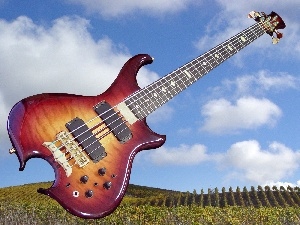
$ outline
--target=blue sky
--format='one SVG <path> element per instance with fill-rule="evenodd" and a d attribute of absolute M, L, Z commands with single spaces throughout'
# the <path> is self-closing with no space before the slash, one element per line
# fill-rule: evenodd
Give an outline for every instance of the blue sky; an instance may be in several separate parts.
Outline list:
<path fill-rule="evenodd" d="M 277 45 L 273 45 L 270 37 L 265 35 L 222 64 L 148 117 L 148 124 L 155 132 L 168 135 L 164 146 L 158 149 L 139 152 L 134 161 L 130 183 L 140 185 L 184 191 L 226 187 L 266 185 L 300 185 L 300 116 L 300 87 L 299 78 L 300 46 L 299 1 L 291 0 L 276 2 L 255 0 L 251 1 L 157 0 L 146 1 L 129 0 L 123 3 L 119 1 L 90 0 L 32 1 L 0 0 L 0 7 L 0 143 L 0 187 L 36 182 L 54 180 L 53 168 L 45 161 L 40 159 L 31 159 L 23 172 L 18 172 L 19 164 L 16 156 L 7 154 L 11 147 L 6 130 L 6 121 L 10 108 L 21 99 L 34 94 L 52 92 L 60 93 L 64 92 L 86 95 L 97 95 L 106 90 L 116 77 L 123 64 L 132 56 L 139 53 L 147 53 L 156 59 L 154 63 L 146 66 L 139 72 L 138 81 L 142 87 L 156 80 L 253 24 L 253 20 L 247 18 L 247 14 L 252 10 L 268 12 L 275 11 L 283 18 L 287 26 L 283 31 L 284 37 Z"/>

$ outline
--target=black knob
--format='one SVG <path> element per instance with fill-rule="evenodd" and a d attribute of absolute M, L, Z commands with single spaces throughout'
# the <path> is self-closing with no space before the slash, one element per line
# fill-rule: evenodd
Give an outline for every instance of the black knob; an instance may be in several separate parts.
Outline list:
<path fill-rule="evenodd" d="M 80 178 L 81 183 L 82 183 L 86 184 L 89 178 L 87 175 L 85 175 Z"/>
<path fill-rule="evenodd" d="M 107 183 L 106 181 L 103 185 L 104 188 L 108 190 L 109 189 L 111 188 L 112 184 L 109 180 Z"/>
<path fill-rule="evenodd" d="M 106 168 L 104 166 L 102 169 L 101 167 L 98 171 L 98 173 L 100 176 L 104 176 L 106 172 Z"/>
<path fill-rule="evenodd" d="M 93 191 L 92 190 L 88 190 L 85 192 L 85 196 L 88 198 L 91 198 L 93 195 Z"/>

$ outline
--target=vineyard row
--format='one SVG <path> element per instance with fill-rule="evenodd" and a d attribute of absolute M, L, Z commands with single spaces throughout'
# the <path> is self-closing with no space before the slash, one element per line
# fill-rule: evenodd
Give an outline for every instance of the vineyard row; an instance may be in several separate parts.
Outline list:
<path fill-rule="evenodd" d="M 148 204 L 154 206 L 164 206 L 171 207 L 195 205 L 201 207 L 213 206 L 215 207 L 238 206 L 245 207 L 249 206 L 256 207 L 277 207 L 300 206 L 300 188 L 298 187 L 293 188 L 289 186 L 287 188 L 274 186 L 271 188 L 268 186 L 263 187 L 258 185 L 257 189 L 252 186 L 249 191 L 245 186 L 242 191 L 238 186 L 235 191 L 230 187 L 228 191 L 223 187 L 220 192 L 217 188 L 208 190 L 205 194 L 202 188 L 199 195 L 195 189 L 192 193 L 188 192 L 178 192 L 165 190 L 160 192 L 158 190 L 155 196 L 149 189 L 149 193 L 145 190 L 140 189 L 136 191 L 132 190 L 128 191 L 127 195 L 135 198 L 134 203 L 131 199 L 130 204 L 143 205 Z"/>

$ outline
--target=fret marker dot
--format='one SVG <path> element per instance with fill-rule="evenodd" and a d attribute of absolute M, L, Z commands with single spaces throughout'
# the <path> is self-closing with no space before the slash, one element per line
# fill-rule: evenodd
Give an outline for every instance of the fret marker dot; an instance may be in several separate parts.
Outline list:
<path fill-rule="evenodd" d="M 190 73 L 186 70 L 184 72 L 190 79 L 192 77 Z"/>
<path fill-rule="evenodd" d="M 171 86 L 175 86 L 176 83 L 173 81 L 171 81 Z"/>
<path fill-rule="evenodd" d="M 231 46 L 228 44 L 228 46 L 227 46 L 230 51 L 232 51 L 233 50 Z"/>
<path fill-rule="evenodd" d="M 241 36 L 240 38 L 244 43 L 246 40 L 247 39 L 243 36 Z"/>
<path fill-rule="evenodd" d="M 202 65 L 206 66 L 208 64 L 205 62 L 203 62 Z"/>
<path fill-rule="evenodd" d="M 215 58 L 219 58 L 219 55 L 217 54 L 215 54 Z"/>

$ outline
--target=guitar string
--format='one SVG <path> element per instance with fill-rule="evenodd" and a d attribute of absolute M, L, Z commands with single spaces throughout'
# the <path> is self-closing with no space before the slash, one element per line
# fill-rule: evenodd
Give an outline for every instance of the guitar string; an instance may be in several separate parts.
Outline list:
<path fill-rule="evenodd" d="M 146 91 L 155 85 L 156 85 L 156 87 L 151 91 L 157 93 L 159 93 L 155 90 L 159 87 L 155 84 L 159 82 L 160 81 L 165 84 L 168 82 L 163 82 L 170 76 L 176 72 L 179 71 L 183 73 L 180 69 L 189 64 L 193 64 L 191 65 L 194 66 L 193 63 L 195 61 L 207 54 L 211 56 L 210 52 L 215 51 L 219 52 L 222 58 L 220 62 L 213 57 L 208 61 L 206 58 L 206 60 L 210 65 L 212 68 L 208 70 L 206 70 L 206 68 L 202 66 L 202 68 L 207 72 L 203 74 L 200 73 L 200 78 L 196 78 L 195 80 L 190 82 L 190 84 L 185 84 L 184 80 L 183 83 L 186 87 L 184 89 L 199 79 L 207 73 L 214 68 L 235 54 L 247 45 L 247 44 L 241 47 L 242 48 L 238 50 L 234 47 L 237 43 L 242 44 L 242 45 L 246 43 L 241 43 L 238 37 L 241 34 L 247 35 L 245 36 L 251 40 L 248 44 L 249 44 L 262 35 L 265 31 L 263 29 L 259 29 L 264 32 L 263 33 L 259 35 L 260 34 L 256 31 L 258 34 L 254 33 L 255 29 L 257 30 L 257 29 L 257 27 L 263 28 L 261 26 L 256 26 L 260 23 L 257 23 L 241 32 L 229 39 L 217 46 L 205 53 L 193 60 L 181 67 L 169 74 L 164 77 L 153 83 L 147 87 L 127 97 L 124 101 L 132 99 L 135 95 L 140 94 L 144 92 L 146 92 L 146 93 L 143 97 L 143 98 L 149 94 L 150 93 Z M 227 43 L 233 44 L 233 46 L 235 50 L 233 54 L 229 52 L 225 47 L 225 51 L 224 49 L 224 44 L 228 44 Z M 112 124 L 118 120 L 119 119 L 117 119 L 108 124 L 106 124 L 106 127 L 104 127 L 98 131 L 93 135 L 97 135 L 109 127 L 108 126 Z M 114 108 L 116 108 L 116 106 L 115 106 L 101 114 L 84 124 L 88 124 L 98 118 L 105 113 L 106 113 Z M 100 126 L 105 123 L 105 120 L 104 120 L 99 123 L 88 129 L 90 130 L 94 129 L 96 127 Z M 114 130 L 110 130 L 98 138 L 98 140 L 102 139 L 104 137 L 113 131 Z M 159 102 L 159 104 L 163 104 L 170 99 L 163 93 L 167 98 L 161 102 Z M 119 128 L 118 127 L 124 123 L 129 122 L 125 120 L 122 120 L 123 122 L 113 129 Z M 74 140 L 81 135 L 88 131 L 84 131 L 84 132 L 73 138 L 73 140 Z M 115 111 L 115 113 L 108 117 L 107 119 L 114 115 L 115 114 L 119 113 L 119 111 Z M 215 61 L 218 62 L 216 66 L 212 66 L 212 65 Z M 176 82 L 183 80 L 184 77 L 180 77 L 178 81 Z M 85 125 L 82 125 L 75 129 L 73 132 L 78 129 Z M 124 131 L 127 127 L 126 127 L 117 134 L 119 134 Z M 229 56 L 228 57 L 224 55 L 224 51 L 225 53 L 227 52 Z M 78 144 L 81 144 L 89 138 L 88 136 L 88 138 L 84 140 L 80 143 Z M 65 146 L 59 146 L 61 147 L 57 147 L 57 149 L 60 149 Z M 234 42 L 230 42 L 231 39 L 234 39 Z M 130 103 L 131 104 L 132 104 L 136 102 L 136 100 Z M 176 94 L 178 94 L 175 89 L 176 88 L 172 88 L 174 89 Z M 70 157 L 68 161 L 72 159 L 74 157 Z M 254 38 L 250 36 L 254 34 Z M 181 74 L 177 74 L 177 78 L 179 75 L 183 75 Z M 195 69 L 198 73 L 197 68 L 195 68 Z M 160 96 L 161 92 L 157 95 Z M 175 96 L 174 94 L 171 98 Z M 150 110 L 154 111 L 152 108 Z M 212 64 L 209 63 L 212 61 Z M 149 104 L 148 107 L 151 107 Z M 88 155 L 92 153 L 93 151 L 92 152 L 88 154 Z M 153 106 L 157 108 L 155 105 Z M 90 144 L 90 145 L 94 143 L 94 142 Z M 56 141 L 52 142 L 55 143 Z M 189 80 L 188 78 L 187 81 Z"/>
<path fill-rule="evenodd" d="M 225 51 L 223 45 L 230 40 L 230 39 L 226 41 L 207 52 L 202 55 L 201 56 L 205 55 L 214 50 L 216 50 L 220 53 L 219 49 L 217 49 L 221 46 L 223 51 L 221 54 L 221 57 L 224 59 L 220 62 L 218 62 L 214 57 L 210 59 L 214 62 L 215 61 L 217 61 L 218 65 L 217 66 L 223 62 L 233 55 L 233 54 L 226 58 L 226 56 L 225 55 L 225 59 L 222 54 L 224 52 L 228 52 L 225 48 Z M 252 37 L 248 34 L 247 33 L 247 38 L 250 38 L 250 42 L 247 44 L 249 44 L 259 37 L 265 32 L 263 31 L 261 35 L 254 34 L 256 36 Z M 249 28 L 241 32 L 237 35 L 232 38 L 232 39 L 239 35 L 240 34 L 244 34 L 247 32 L 253 35 L 253 31 L 254 31 L 253 26 L 252 29 L 249 29 Z M 99 140 L 106 136 L 108 134 L 112 132 L 114 130 L 109 130 L 111 131 L 107 132 L 97 139 Z M 96 135 L 100 133 L 104 130 L 107 129 L 108 125 L 99 131 L 98 130 L 96 134 L 93 135 Z M 234 54 L 236 53 L 246 46 L 247 45 L 243 45 L 240 50 L 235 49 L 236 51 Z M 116 127 L 114 128 L 117 128 L 124 123 L 128 122 L 123 120 L 123 122 Z M 118 134 L 124 131 L 127 128 L 125 128 L 118 133 Z M 211 70 L 216 67 L 212 66 L 210 67 L 213 67 L 209 70 Z M 195 82 L 197 79 L 196 80 L 191 82 L 189 85 Z M 206 74 L 200 74 L 201 77 L 205 75 Z M 238 39 L 237 39 L 239 43 L 241 44 L 240 40 Z M 116 122 L 118 120 L 114 120 L 112 123 Z M 98 124 L 103 124 L 104 121 L 102 121 L 102 122 Z M 199 57 L 194 60 L 196 60 L 200 58 L 200 56 Z M 170 100 L 168 98 L 164 100 Z M 188 85 L 185 84 L 186 88 Z M 84 140 L 85 142 L 88 138 Z M 164 80 L 166 80 L 166 77 L 163 78 L 165 78 Z M 232 44 L 235 42 L 231 42 Z M 94 143 L 94 142 L 90 144 L 90 145 Z M 183 65 L 186 66 L 187 64 Z M 162 81 L 164 79 L 160 80 Z M 157 89 L 157 88 L 158 87 L 154 88 Z M 148 95 L 148 93 L 145 94 Z M 148 112 L 147 112 L 148 114 L 150 113 Z M 92 153 L 91 151 L 90 155 Z M 99 125 L 94 125 L 97 126 Z"/>
<path fill-rule="evenodd" d="M 252 32 L 254 31 L 252 30 L 250 30 L 251 31 L 249 35 L 249 30 L 248 30 L 247 30 L 242 33 L 245 35 L 245 33 L 250 40 L 250 43 L 247 44 L 249 44 L 260 36 L 264 33 L 264 31 L 262 31 L 261 35 L 258 35 Z M 220 61 L 224 61 L 228 58 L 232 56 L 230 54 L 223 57 L 224 52 L 221 52 L 219 47 L 216 47 L 215 50 L 219 53 L 221 53 L 221 57 L 224 59 Z M 101 139 L 109 133 L 108 131 L 107 133 L 106 133 L 100 137 L 98 138 Z M 150 111 L 153 111 L 152 107 L 149 105 L 148 104 L 147 108 L 149 107 L 151 108 Z M 237 52 L 243 48 L 247 45 L 243 46 L 242 45 L 241 49 L 235 51 L 237 51 Z M 221 50 L 225 50 L 223 49 L 224 47 L 224 43 L 221 49 Z M 217 60 L 212 58 L 213 62 L 214 61 Z M 119 132 L 119 133 L 123 132 L 124 128 L 123 130 Z M 201 78 L 203 75 L 205 74 L 201 74 Z M 190 84 L 193 83 L 192 81 Z M 124 123 L 127 121 L 122 122 Z M 212 68 L 214 68 L 213 65 Z M 186 83 L 185 86 L 187 86 Z M 148 112 L 147 112 L 148 114 L 150 113 Z M 255 34 L 254 35 L 254 36 L 252 35 Z M 250 37 L 252 36 L 254 37 Z M 220 63 L 219 61 L 218 63 Z M 156 107 L 155 105 L 154 107 Z"/>
<path fill-rule="evenodd" d="M 213 56 L 210 61 L 217 61 L 217 66 L 226 60 L 246 46 L 247 44 L 241 47 L 239 50 L 235 49 L 235 53 L 231 55 L 229 54 L 229 57 L 223 57 L 224 52 L 226 52 L 228 53 L 228 52 L 225 48 L 225 51 L 224 50 L 224 44 L 230 41 L 230 40 L 229 38 L 228 40 L 219 45 L 207 52 L 195 59 L 196 60 L 200 58 L 200 57 L 213 51 L 216 50 L 220 53 L 220 52 L 218 48 L 221 46 L 223 51 L 220 56 L 224 59 L 220 61 L 222 62 L 218 62 Z M 250 35 L 248 34 L 247 33 L 247 38 L 251 39 L 250 40 L 249 44 L 259 37 L 265 32 L 261 29 L 261 31 L 263 31 L 261 35 L 258 34 L 258 35 L 254 33 L 255 36 L 251 38 L 251 32 L 253 36 L 254 27 L 253 29 L 253 27 L 258 24 L 253 24 L 255 25 L 241 32 L 235 36 L 231 38 L 231 39 L 235 38 L 241 34 L 246 34 L 246 32 L 250 33 Z M 104 137 L 113 131 L 114 130 L 110 130 L 98 138 L 98 140 L 102 139 Z M 93 135 L 96 135 L 100 133 L 104 130 L 108 128 L 109 125 L 107 125 L 107 126 L 103 128 L 95 134 Z M 122 119 L 123 122 L 116 127 L 115 126 L 115 130 L 117 128 L 124 123 L 128 122 L 123 120 Z M 186 87 L 190 85 L 199 79 L 201 78 L 199 78 L 194 81 L 192 81 L 189 85 L 184 84 Z M 124 131 L 127 127 L 126 127 L 117 134 L 119 134 Z M 103 124 L 104 122 L 103 120 L 102 122 L 97 125 L 97 124 L 94 126 L 99 126 L 99 124 Z M 216 67 L 216 66 L 210 66 L 212 67 L 209 71 Z M 239 39 L 236 40 L 234 41 L 241 43 Z M 165 79 L 161 79 L 161 81 L 166 80 L 167 75 L 166 77 L 165 75 Z M 118 120 L 115 120 L 111 122 L 111 124 L 117 121 Z M 204 76 L 206 74 L 201 74 L 200 77 Z M 141 92 L 145 91 L 146 90 L 142 89 Z M 144 96 L 148 95 L 148 93 L 147 92 Z M 167 100 L 166 98 L 165 101 L 169 100 L 167 96 Z M 152 91 L 158 88 L 156 86 L 156 88 L 152 90 Z M 229 42 L 233 44 L 235 43 L 233 42 Z M 132 105 L 135 102 L 131 102 Z M 87 140 L 88 138 L 83 141 L 83 142 Z M 183 67 L 187 65 L 186 63 Z M 81 135 L 80 133 L 77 137 Z M 94 142 L 90 144 L 90 145 L 94 143 Z M 192 62 L 191 60 L 190 64 Z M 149 85 L 148 89 L 150 87 Z M 112 110 L 112 109 L 113 108 L 109 109 Z M 147 112 L 148 114 L 150 113 L 148 112 Z M 74 140 L 76 138 L 75 136 Z M 90 155 L 92 153 L 91 151 Z M 170 75 L 173 73 L 169 74 Z M 131 97 L 133 96 L 128 96 Z M 112 107 L 115 108 L 117 107 Z"/>
<path fill-rule="evenodd" d="M 86 123 L 84 124 L 88 124 L 97 118 L 101 117 L 101 115 L 102 115 L 109 111 L 113 109 L 113 108 L 110 109 L 104 112 L 100 115 L 92 119 Z M 94 126 L 89 129 L 93 129 L 97 126 L 98 126 L 102 125 L 105 121 L 101 121 L 100 123 Z M 211 51 L 216 49 L 220 46 L 216 46 L 216 47 L 207 52 L 202 55 L 201 56 L 202 56 L 209 53 Z M 107 118 L 107 119 L 116 114 L 120 112 L 118 111 L 114 111 L 116 112 Z M 82 125 L 75 129 L 73 132 L 80 128 L 85 125 Z M 100 131 L 102 131 L 108 128 L 109 127 L 105 127 Z M 141 91 L 137 93 L 140 93 L 144 90 L 139 90 Z M 212 68 L 212 69 L 216 67 L 211 66 Z M 112 123 L 116 122 L 116 120 L 111 123 L 112 125 Z M 223 43 L 219 45 L 221 45 L 225 43 L 226 41 Z M 151 85 L 153 86 L 155 83 L 155 82 Z M 88 132 L 86 131 L 81 134 Z M 254 38 L 251 42 L 255 40 Z M 201 77 L 205 75 L 204 73 Z M 77 137 L 81 135 L 80 133 Z M 196 60 L 200 57 L 200 55 L 197 59 L 194 60 Z M 166 77 L 164 77 L 166 80 L 167 75 Z M 129 96 L 131 97 L 131 96 L 133 97 L 134 95 Z M 222 57 L 223 59 L 223 55 L 221 55 Z M 223 60 L 225 61 L 227 58 Z M 169 100 L 168 98 L 165 100 Z M 242 33 L 241 31 L 239 34 Z M 226 40 L 228 41 L 231 39 Z M 240 50 L 235 51 L 237 52 Z M 228 58 L 231 57 L 230 55 Z M 190 64 L 192 62 L 191 60 Z M 180 69 L 179 67 L 178 71 Z M 116 108 L 116 107 L 117 106 L 113 107 Z M 76 137 L 73 139 L 74 140 Z M 254 25 L 256 25 L 255 23 Z M 245 31 L 247 31 L 246 29 Z M 232 41 L 231 43 L 233 43 Z M 161 80 L 163 80 L 162 78 Z M 109 125 L 106 126 L 109 126 L 110 124 Z"/>
<path fill-rule="evenodd" d="M 149 86 L 137 93 L 135 93 L 136 96 L 138 95 L 143 95 L 142 92 L 146 92 L 149 89 L 155 85 L 160 82 L 163 83 L 167 83 L 163 81 L 166 80 L 167 80 L 169 76 L 170 75 L 172 75 L 178 71 L 182 72 L 181 73 L 180 76 L 184 72 L 180 71 L 183 67 L 193 63 L 193 61 L 199 60 L 200 57 L 206 54 L 209 54 L 210 51 L 214 51 L 215 50 L 221 46 L 222 46 L 222 44 L 218 46 L 212 49 L 208 52 L 200 56 L 189 63 L 186 64 L 180 68 L 176 70 L 170 74 L 155 82 L 153 83 Z M 124 100 L 130 101 L 131 100 L 129 98 L 133 99 L 131 98 L 135 97 L 133 94 L 128 98 Z M 229 52 L 225 50 L 227 49 L 220 49 L 224 52 Z M 224 42 L 225 43 L 229 43 L 230 39 Z M 165 95 L 165 92 L 161 92 L 159 93 L 161 94 Z M 137 100 L 142 98 L 141 97 L 137 97 L 138 99 L 135 101 L 139 101 Z M 169 98 L 167 98 L 163 101 L 166 101 L 170 99 Z M 215 67 L 210 65 L 212 68 L 213 69 Z M 206 73 L 210 72 L 207 69 Z M 206 71 L 205 67 L 202 66 L 204 70 L 205 69 Z M 235 53 L 239 52 L 238 51 L 237 49 Z M 132 104 L 132 102 L 128 105 L 129 107 L 131 103 Z M 186 86 L 187 86 L 187 84 L 183 84 Z M 147 94 L 142 97 L 144 97 L 148 94 L 146 93 Z M 232 37 L 235 38 L 236 38 L 236 36 Z M 200 76 L 204 76 L 204 73 L 203 75 Z M 159 89 L 160 91 L 162 90 L 160 89 Z M 163 104 L 163 102 L 162 103 L 159 104 Z M 231 43 L 233 43 L 232 41 Z M 159 87 L 161 87 L 160 85 Z M 154 89 L 156 89 L 155 87 Z M 156 93 L 158 93 L 157 91 Z M 158 96 L 160 96 L 159 94 Z M 172 95 L 171 97 L 173 97 Z M 209 61 L 208 62 L 209 64 Z"/>

